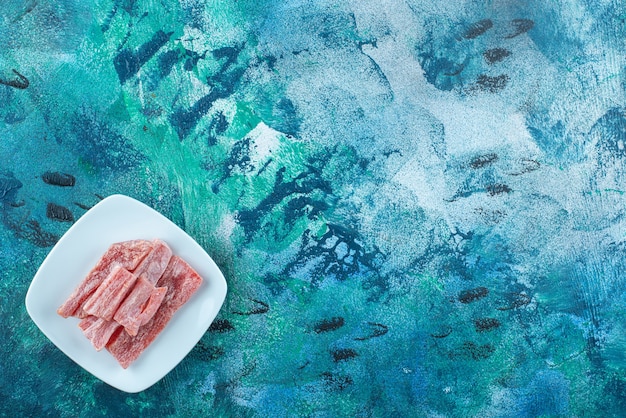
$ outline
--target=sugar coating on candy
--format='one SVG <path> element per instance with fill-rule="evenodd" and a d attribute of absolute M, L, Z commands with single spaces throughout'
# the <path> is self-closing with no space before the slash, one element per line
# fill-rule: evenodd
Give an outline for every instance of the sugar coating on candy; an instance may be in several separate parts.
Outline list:
<path fill-rule="evenodd" d="M 66 317 L 73 316 L 83 319 L 77 324 L 98 351 L 105 347 L 116 359 L 124 369 L 128 368 L 157 337 L 166 326 L 177 310 L 181 308 L 201 286 L 203 280 L 194 269 L 180 257 L 172 254 L 170 247 L 161 240 L 157 239 L 152 241 L 142 240 L 125 241 L 111 245 L 95 266 L 65 302 L 58 310 L 59 315 Z"/>
<path fill-rule="evenodd" d="M 58 314 L 66 318 L 72 316 L 83 318 L 87 316 L 82 309 L 85 302 L 107 277 L 110 274 L 114 267 L 118 265 L 132 272 L 149 253 L 153 247 L 153 243 L 147 240 L 131 240 L 112 244 L 85 278 L 57 311 Z"/>
<path fill-rule="evenodd" d="M 119 330 L 111 337 L 106 348 L 124 368 L 128 368 L 157 337 L 165 327 L 177 310 L 185 304 L 198 289 L 202 283 L 202 279 L 194 269 L 178 256 L 173 256 L 158 283 L 159 287 L 167 287 L 167 292 L 158 310 L 149 322 L 139 328 L 137 335 L 133 337 L 127 333 Z"/>

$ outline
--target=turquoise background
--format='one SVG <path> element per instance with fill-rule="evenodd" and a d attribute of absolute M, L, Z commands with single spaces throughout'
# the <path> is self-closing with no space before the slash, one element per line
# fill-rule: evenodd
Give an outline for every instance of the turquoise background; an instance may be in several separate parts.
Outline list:
<path fill-rule="evenodd" d="M 308 1 L 4 0 L 0 12 L 0 227 L 0 416 L 230 416 L 601 417 L 624 416 L 626 405 L 626 259 L 626 92 L 626 5 L 618 0 L 526 1 Z M 183 228 L 206 249 L 225 273 L 230 292 L 216 322 L 179 366 L 155 386 L 138 394 L 126 394 L 110 387 L 79 368 L 44 337 L 27 315 L 23 298 L 38 267 L 60 236 L 99 199 L 118 192 L 144 201 Z M 57 185 L 72 178 L 73 186 Z"/>

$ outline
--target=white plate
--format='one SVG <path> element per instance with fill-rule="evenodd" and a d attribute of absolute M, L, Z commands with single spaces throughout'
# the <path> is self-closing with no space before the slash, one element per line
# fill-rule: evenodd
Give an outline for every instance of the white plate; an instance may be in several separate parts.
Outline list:
<path fill-rule="evenodd" d="M 113 195 L 101 201 L 78 220 L 56 244 L 44 261 L 35 276 L 26 295 L 26 308 L 33 321 L 48 338 L 73 361 L 104 382 L 125 392 L 134 393 L 144 390 L 160 380 L 180 362 L 197 343 L 207 330 L 223 304 L 227 290 L 225 278 L 210 256 L 190 237 L 181 229 L 162 215 L 142 203 L 124 195 Z M 171 248 L 173 253 L 185 259 L 203 278 L 203 283 L 187 303 L 178 310 L 158 337 L 127 369 L 123 369 L 107 350 L 96 351 L 77 325 L 79 320 L 75 318 L 63 318 L 55 312 L 96 263 L 111 244 L 125 240 L 162 238 Z"/>

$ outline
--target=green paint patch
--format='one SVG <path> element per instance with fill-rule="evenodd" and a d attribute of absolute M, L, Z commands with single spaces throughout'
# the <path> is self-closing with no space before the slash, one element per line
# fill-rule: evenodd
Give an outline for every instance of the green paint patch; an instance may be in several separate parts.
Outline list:
<path fill-rule="evenodd" d="M 225 133 L 225 137 L 239 139 L 243 138 L 251 131 L 262 121 L 260 117 L 251 106 L 244 102 L 237 102 L 235 108 L 235 114 L 230 124 L 228 129 Z"/>
<path fill-rule="evenodd" d="M 91 162 L 81 157 L 78 157 L 78 165 L 82 171 L 90 176 L 93 176 L 97 174 L 97 170 L 96 169 Z"/>

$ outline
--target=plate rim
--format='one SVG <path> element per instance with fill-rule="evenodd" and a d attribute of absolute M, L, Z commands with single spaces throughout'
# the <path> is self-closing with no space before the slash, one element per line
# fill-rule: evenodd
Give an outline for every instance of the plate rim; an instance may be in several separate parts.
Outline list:
<path fill-rule="evenodd" d="M 162 379 L 174 369 L 190 352 L 204 335 L 219 313 L 225 300 L 228 290 L 228 285 L 222 272 L 210 255 L 189 235 L 185 231 L 162 214 L 139 200 L 122 194 L 113 194 L 101 200 L 78 219 L 63 235 L 46 256 L 31 281 L 24 300 L 27 312 L 31 319 L 48 340 L 54 344 L 61 352 L 80 367 L 95 377 L 111 386 L 128 393 L 136 393 L 147 389 Z M 215 308 L 211 309 L 211 313 L 193 335 L 186 341 L 190 348 L 168 365 L 150 377 L 142 379 L 141 375 L 133 372 L 133 364 L 127 369 L 122 369 L 118 362 L 113 360 L 119 369 L 114 376 L 104 376 L 88 364 L 83 364 L 77 359 L 74 351 L 68 352 L 66 345 L 54 335 L 34 304 L 38 303 L 37 292 L 45 285 L 41 284 L 42 277 L 47 273 L 48 266 L 71 241 L 75 232 L 89 227 L 84 226 L 102 211 L 111 205 L 125 205 L 133 206 L 139 211 L 146 211 L 160 221 L 162 226 L 171 230 L 185 238 L 183 247 L 193 247 L 195 253 L 199 254 L 209 262 L 208 268 L 212 273 L 209 278 L 201 274 L 205 287 L 208 283 L 214 290 L 215 294 L 210 290 L 205 290 L 206 296 L 216 297 Z M 73 290 L 84 276 L 66 280 L 71 284 Z M 87 263 L 90 270 L 97 261 L 97 258 Z M 58 315 L 55 308 L 50 314 L 55 316 L 54 321 Z M 172 323 L 171 320 L 159 336 L 164 333 Z M 148 348 L 158 342 L 158 337 Z M 107 355 L 113 357 L 105 350 L 101 350 Z M 94 353 L 98 353 L 94 348 L 90 346 Z M 172 318 L 174 321 L 179 309 Z M 106 242 L 107 246 L 114 242 Z M 197 305 L 202 301 L 196 301 Z M 162 341 L 161 345 L 167 343 Z M 197 270 L 197 266 L 192 266 Z M 193 340 L 193 344 L 188 343 Z"/>

